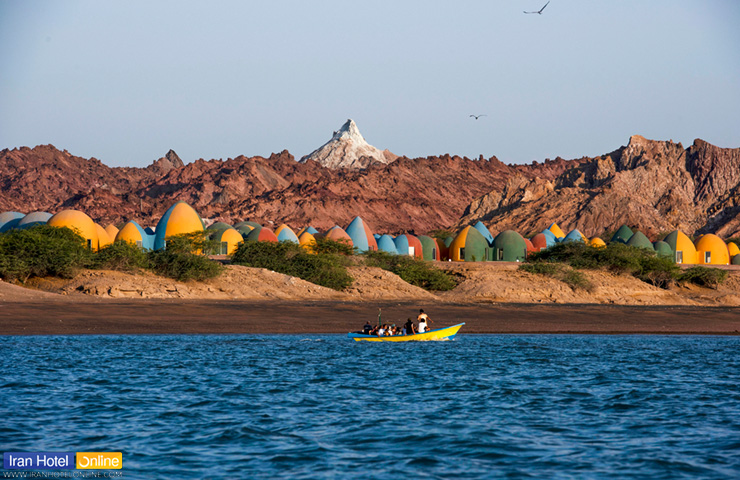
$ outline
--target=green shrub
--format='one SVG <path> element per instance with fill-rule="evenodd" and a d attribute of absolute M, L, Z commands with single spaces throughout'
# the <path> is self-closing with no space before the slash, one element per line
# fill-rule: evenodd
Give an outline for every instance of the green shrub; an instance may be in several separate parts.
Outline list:
<path fill-rule="evenodd" d="M 218 253 L 218 242 L 209 240 L 207 231 L 200 231 L 191 233 L 170 236 L 166 238 L 166 246 L 164 250 L 150 251 L 147 255 L 150 269 L 156 274 L 182 281 L 193 280 L 200 281 L 219 276 L 223 270 L 223 266 L 219 263 L 208 259 L 205 255 Z"/>
<path fill-rule="evenodd" d="M 210 259 L 205 256 L 195 254 L 188 252 L 166 250 L 152 251 L 148 253 L 149 268 L 156 274 L 181 281 L 194 280 L 201 281 L 219 276 L 223 270 L 223 266 L 219 263 Z"/>
<path fill-rule="evenodd" d="M 573 268 L 563 264 L 557 263 L 551 263 L 539 261 L 534 263 L 524 263 L 519 266 L 519 270 L 525 271 L 529 273 L 538 274 L 548 276 L 560 281 L 568 285 L 574 290 L 580 289 L 590 291 L 593 289 L 593 285 L 583 273 Z"/>
<path fill-rule="evenodd" d="M 0 235 L 0 277 L 7 281 L 18 281 L 25 283 L 30 277 L 38 277 L 55 276 L 65 278 L 73 278 L 78 269 L 86 267 L 90 260 L 92 252 L 87 248 L 85 239 L 69 228 L 61 228 L 44 225 L 38 225 L 24 230 L 12 230 Z"/>
<path fill-rule="evenodd" d="M 91 268 L 112 270 L 128 272 L 135 272 L 141 269 L 150 268 L 149 259 L 146 252 L 140 247 L 133 243 L 125 241 L 118 241 L 106 246 L 93 255 L 91 263 Z"/>
<path fill-rule="evenodd" d="M 329 240 L 324 246 L 329 245 L 329 250 L 334 250 L 337 245 L 342 246 L 338 250 L 345 253 L 324 253 L 312 254 L 308 253 L 300 246 L 292 242 L 243 242 L 232 256 L 232 263 L 242 265 L 259 268 L 264 268 L 277 272 L 297 277 L 315 284 L 341 291 L 351 285 L 353 280 L 346 269 L 347 260 L 345 256 L 347 244 L 343 242 L 336 242 Z"/>
<path fill-rule="evenodd" d="M 453 289 L 457 284 L 456 280 L 446 272 L 437 268 L 425 261 L 410 256 L 389 254 L 390 253 L 379 251 L 369 251 L 364 254 L 365 258 L 365 264 L 374 267 L 378 267 L 396 274 L 408 283 L 428 290 L 437 291 L 445 291 Z"/>
<path fill-rule="evenodd" d="M 692 283 L 697 285 L 715 288 L 719 285 L 724 282 L 728 275 L 728 271 L 715 268 L 709 268 L 700 266 L 696 266 L 688 269 L 679 274 L 677 280 L 682 283 Z"/>
<path fill-rule="evenodd" d="M 563 263 L 577 269 L 603 269 L 620 274 L 630 274 L 641 280 L 662 288 L 667 288 L 674 283 L 680 272 L 680 268 L 670 259 L 659 257 L 654 252 L 620 243 L 612 243 L 605 247 L 592 247 L 579 242 L 566 242 L 557 244 L 539 252 L 531 254 L 526 261 L 535 263 L 546 262 L 552 262 Z"/>
<path fill-rule="evenodd" d="M 166 237 L 166 245 L 165 250 L 174 253 L 188 253 L 208 255 L 212 255 L 220 253 L 220 243 L 209 238 L 209 231 L 199 231 L 195 232 L 175 235 Z"/>
<path fill-rule="evenodd" d="M 538 262 L 532 263 L 524 263 L 519 266 L 519 270 L 534 274 L 540 274 L 544 275 L 553 276 L 558 273 L 562 269 L 562 265 L 554 263 Z"/>
<path fill-rule="evenodd" d="M 317 254 L 341 255 L 348 256 L 356 255 L 357 251 L 350 242 L 343 240 L 334 240 L 323 237 L 315 237 L 315 244 L 312 248 L 313 252 Z"/>
<path fill-rule="evenodd" d="M 450 230 L 444 229 L 438 229 L 436 230 L 430 231 L 428 234 L 429 237 L 436 239 L 444 240 L 449 237 L 455 237 L 456 233 Z"/>

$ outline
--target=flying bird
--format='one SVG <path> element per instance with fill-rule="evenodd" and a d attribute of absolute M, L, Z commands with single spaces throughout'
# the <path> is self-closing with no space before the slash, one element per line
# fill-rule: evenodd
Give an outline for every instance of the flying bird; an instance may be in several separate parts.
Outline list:
<path fill-rule="evenodd" d="M 550 0 L 548 0 L 548 1 L 540 10 L 536 11 L 524 11 L 525 14 L 539 14 L 541 15 L 543 11 L 547 6 L 550 2 Z"/>
<path fill-rule="evenodd" d="M 472 114 L 468 116 L 471 117 L 475 118 L 475 120 L 478 120 L 480 117 L 487 116 L 486 114 L 474 115 L 473 116 Z"/>

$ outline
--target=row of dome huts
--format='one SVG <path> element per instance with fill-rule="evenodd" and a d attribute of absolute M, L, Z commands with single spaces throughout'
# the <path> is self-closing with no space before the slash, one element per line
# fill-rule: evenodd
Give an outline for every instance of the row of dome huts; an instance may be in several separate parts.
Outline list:
<path fill-rule="evenodd" d="M 361 218 L 357 217 L 344 229 L 336 226 L 321 234 L 312 227 L 305 227 L 296 233 L 284 223 L 274 231 L 255 222 L 243 221 L 232 226 L 222 222 L 216 222 L 208 226 L 193 208 L 181 200 L 170 207 L 154 227 L 144 228 L 135 221 L 126 222 L 120 230 L 111 224 L 103 228 L 82 211 L 65 210 L 53 215 L 46 212 L 21 213 L 9 212 L 0 213 L 0 233 L 13 229 L 22 229 L 41 224 L 74 228 L 86 239 L 90 248 L 96 250 L 116 241 L 128 241 L 147 249 L 159 250 L 165 248 L 168 236 L 205 230 L 210 232 L 210 237 L 220 243 L 221 253 L 231 255 L 243 241 L 290 241 L 300 244 L 309 250 L 317 235 L 350 243 L 360 252 L 379 250 L 394 254 L 409 255 L 427 260 L 474 261 L 523 261 L 529 253 L 536 252 L 562 242 L 581 242 L 597 247 L 606 246 L 605 242 L 597 237 L 589 239 L 575 229 L 565 234 L 556 223 L 529 239 L 512 230 L 507 230 L 494 236 L 482 222 L 464 228 L 454 236 L 442 239 L 406 234 L 395 236 L 374 234 Z M 609 240 L 653 251 L 680 264 L 710 264 L 715 265 L 740 264 L 740 248 L 733 242 L 725 242 L 713 233 L 697 237 L 695 241 L 676 229 L 660 241 L 652 242 L 641 232 L 622 226 Z"/>

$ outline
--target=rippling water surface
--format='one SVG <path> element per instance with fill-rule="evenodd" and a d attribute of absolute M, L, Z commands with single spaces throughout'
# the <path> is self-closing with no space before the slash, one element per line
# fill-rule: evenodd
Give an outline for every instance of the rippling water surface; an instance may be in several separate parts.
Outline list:
<path fill-rule="evenodd" d="M 0 451 L 122 451 L 126 478 L 495 478 L 739 478 L 740 470 L 740 340 L 736 337 L 578 336 L 462 336 L 453 342 L 390 344 L 357 344 L 342 336 L 134 336 L 0 337 Z"/>

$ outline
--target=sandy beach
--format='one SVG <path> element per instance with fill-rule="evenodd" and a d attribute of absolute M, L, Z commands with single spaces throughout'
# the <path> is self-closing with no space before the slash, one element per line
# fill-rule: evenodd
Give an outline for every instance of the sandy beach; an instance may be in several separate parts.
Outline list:
<path fill-rule="evenodd" d="M 560 334 L 579 333 L 608 334 L 708 334 L 737 335 L 740 331 L 740 308 L 732 307 L 562 305 L 502 304 L 493 305 L 350 302 L 275 302 L 152 300 L 124 300 L 88 301 L 75 299 L 17 302 L 3 302 L 0 308 L 0 335 L 151 334 L 330 334 L 341 334 L 360 329 L 365 321 L 375 322 L 381 307 L 383 322 L 399 323 L 424 308 L 438 327 L 466 322 L 460 334 L 491 334 L 502 333 L 519 334 L 542 333 Z"/>

